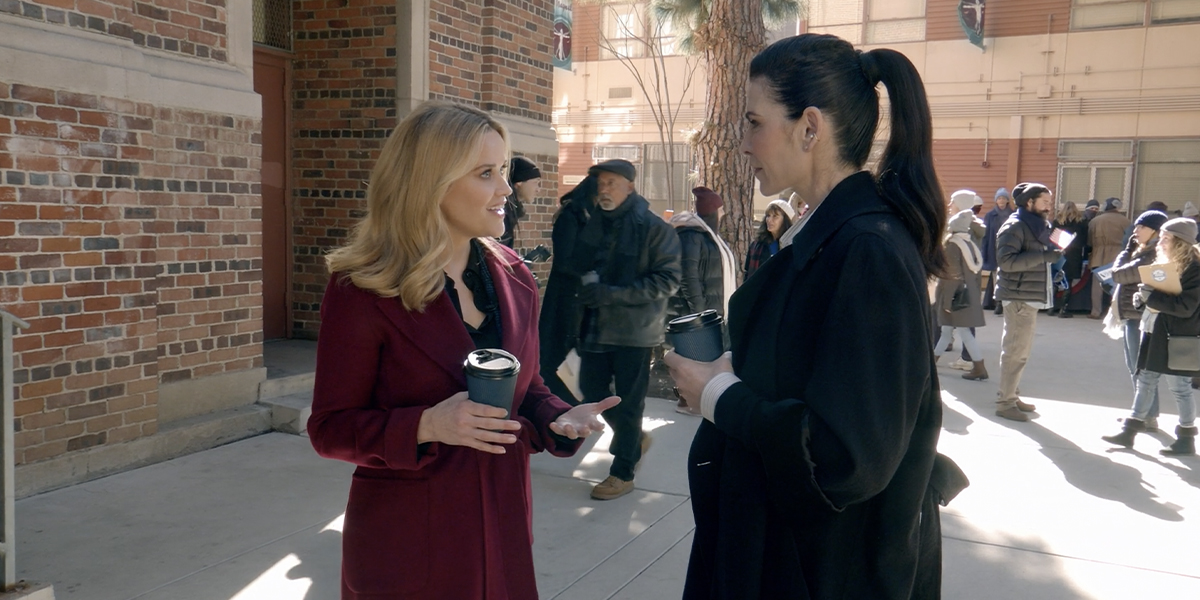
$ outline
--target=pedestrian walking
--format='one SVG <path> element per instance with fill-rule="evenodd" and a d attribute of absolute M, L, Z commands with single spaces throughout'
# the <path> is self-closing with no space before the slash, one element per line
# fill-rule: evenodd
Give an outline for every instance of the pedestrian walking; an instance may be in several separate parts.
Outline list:
<path fill-rule="evenodd" d="M 795 210 L 789 202 L 781 199 L 776 199 L 769 204 L 757 234 L 748 251 L 744 268 L 744 281 L 749 279 L 751 275 L 758 270 L 765 261 L 775 255 L 780 248 L 780 238 L 792 227 Z"/>
<path fill-rule="evenodd" d="M 1145 431 L 1154 391 L 1160 379 L 1164 377 L 1178 404 L 1179 424 L 1176 429 L 1177 440 L 1159 453 L 1170 456 L 1195 454 L 1195 438 L 1197 434 L 1195 404 L 1191 386 L 1191 378 L 1200 374 L 1200 252 L 1197 248 L 1197 223 L 1190 218 L 1182 217 L 1165 221 L 1160 230 L 1160 238 L 1156 250 L 1159 263 L 1167 263 L 1178 272 L 1181 290 L 1177 295 L 1142 284 L 1132 298 L 1134 307 L 1143 310 L 1141 347 L 1139 352 L 1137 384 L 1131 416 L 1125 419 L 1121 433 L 1101 438 L 1119 446 L 1132 447 L 1137 433 Z M 1184 353 L 1187 344 L 1191 344 L 1190 352 Z"/>
<path fill-rule="evenodd" d="M 535 368 L 521 369 L 515 376 L 511 410 L 474 402 L 465 390 L 464 360 L 477 348 L 504 349 L 529 366 L 537 365 L 536 284 L 519 256 L 492 239 L 503 232 L 505 198 L 511 190 L 504 176 L 508 146 L 506 129 L 482 110 L 444 102 L 425 102 L 398 124 L 379 154 L 367 193 L 367 214 L 346 245 L 326 257 L 331 275 L 322 303 L 312 414 L 306 428 L 318 455 L 356 464 L 342 530 L 341 599 L 538 598 L 531 537 L 529 454 L 545 450 L 560 457 L 575 454 L 586 434 L 600 430 L 599 411 L 617 405 L 619 398 L 573 409 L 546 390 Z"/>
<path fill-rule="evenodd" d="M 1142 311 L 1133 306 L 1133 297 L 1138 292 L 1141 281 L 1139 267 L 1154 263 L 1157 257 L 1157 246 L 1159 239 L 1159 229 L 1169 219 L 1165 213 L 1155 210 L 1143 212 L 1135 222 L 1133 234 L 1125 248 L 1113 262 L 1112 275 L 1116 290 L 1114 297 L 1115 306 L 1111 309 L 1117 311 L 1117 316 L 1123 325 L 1124 337 L 1124 354 L 1127 368 L 1130 374 L 1134 392 L 1136 393 L 1138 376 L 1137 365 L 1142 336 L 1140 328 Z M 1159 402 L 1158 386 L 1156 384 L 1149 392 L 1150 396 L 1148 413 L 1143 421 L 1147 430 L 1158 428 Z"/>
<path fill-rule="evenodd" d="M 579 345 L 581 390 L 586 404 L 603 401 L 614 387 L 622 403 L 604 413 L 605 421 L 614 429 L 609 451 L 613 458 L 608 477 L 591 490 L 592 499 L 612 500 L 633 491 L 635 470 L 653 440 L 641 429 L 652 350 L 664 341 L 667 300 L 677 291 L 680 280 L 680 242 L 672 226 L 651 212 L 647 201 L 634 190 L 635 168 L 629 161 L 615 159 L 594 165 L 588 172 L 597 177 L 599 209 L 580 232 L 575 249 L 576 271 L 584 273 L 578 299 L 584 308 Z"/>
<path fill-rule="evenodd" d="M 972 364 L 972 370 L 962 375 L 963 380 L 986 380 L 988 376 L 982 353 L 971 328 L 983 327 L 985 323 L 980 293 L 981 284 L 979 271 L 983 268 L 981 253 L 971 234 L 971 225 L 975 220 L 971 210 L 963 210 L 949 220 L 948 227 L 950 233 L 945 244 L 947 261 L 946 276 L 939 279 L 936 295 L 941 335 L 933 350 L 938 359 L 950 344 L 952 331 L 957 333 Z"/>
<path fill-rule="evenodd" d="M 910 599 L 940 596 L 940 539 L 936 494 L 930 487 L 941 417 L 941 403 L 933 357 L 927 278 L 946 268 L 942 243 L 947 207 L 933 167 L 930 113 L 919 74 L 906 57 L 890 49 L 857 52 L 848 42 L 829 35 L 806 34 L 775 42 L 751 61 L 743 149 L 765 196 L 792 188 L 810 204 L 792 240 L 735 292 L 728 311 L 733 354 L 706 364 L 669 353 L 666 358 L 681 397 L 704 414 L 689 453 L 689 483 L 696 523 L 684 599 L 834 598 Z M 890 99 L 890 139 L 875 176 L 863 170 L 878 124 L 877 84 L 884 83 Z"/>
<path fill-rule="evenodd" d="M 1088 243 L 1091 249 L 1088 261 L 1092 273 L 1091 294 L 1091 302 L 1089 318 L 1098 319 L 1102 318 L 1103 286 L 1096 276 L 1096 273 L 1108 268 L 1127 242 L 1126 230 L 1131 226 L 1130 220 L 1122 213 L 1123 205 L 1121 200 L 1115 197 L 1105 200 L 1104 212 L 1098 215 L 1088 223 Z"/>
<path fill-rule="evenodd" d="M 696 207 L 696 213 L 686 212 L 675 214 L 669 222 L 675 229 L 680 241 L 681 251 L 681 280 L 678 292 L 668 302 L 668 317 L 673 318 L 713 310 L 724 317 L 729 299 L 737 285 L 734 256 L 726 243 L 717 233 L 720 218 L 723 214 L 723 199 L 707 187 L 695 187 L 693 191 Z M 694 416 L 700 414 L 690 409 L 681 398 L 677 403 L 676 411 Z"/>
<path fill-rule="evenodd" d="M 552 232 L 552 263 L 545 289 L 539 319 L 540 363 L 541 376 L 552 393 L 573 406 L 581 402 L 558 374 L 558 370 L 577 343 L 582 315 L 577 296 L 581 285 L 580 279 L 582 274 L 576 271 L 575 248 L 578 235 L 596 209 L 595 200 L 597 193 L 595 176 L 587 176 L 579 184 L 560 199 L 560 207 L 553 217 Z"/>
<path fill-rule="evenodd" d="M 1000 187 L 994 195 L 995 206 L 983 219 L 985 227 L 985 237 L 981 249 L 983 260 L 983 269 L 989 273 L 987 287 L 984 293 L 983 310 L 993 310 L 998 316 L 1002 311 L 1001 304 L 994 301 L 997 274 L 996 253 L 996 237 L 1000 228 L 1015 209 L 1012 204 L 1010 194 L 1006 188 Z"/>
<path fill-rule="evenodd" d="M 1001 375 L 996 415 L 1015 421 L 1029 421 L 1027 413 L 1036 410 L 1035 405 L 1022 401 L 1016 393 L 1032 348 L 1038 310 L 1051 308 L 1053 287 L 1050 268 L 1063 254 L 1051 241 L 1051 226 L 1049 218 L 1053 208 L 1053 193 L 1040 183 L 1021 183 L 1013 189 L 1013 197 L 1018 208 L 1003 225 L 997 235 L 997 253 L 998 281 L 996 299 L 1003 302 L 1004 323 L 1000 364 Z"/>
<path fill-rule="evenodd" d="M 1052 227 L 1071 233 L 1074 237 L 1071 242 L 1064 251 L 1059 271 L 1065 281 L 1061 293 L 1056 293 L 1054 301 L 1049 314 L 1064 318 L 1072 318 L 1068 308 L 1073 289 L 1083 278 L 1084 250 L 1088 243 L 1088 224 L 1074 202 L 1062 201 Z M 1099 281 L 1093 280 L 1091 285 L 1100 285 Z"/>
<path fill-rule="evenodd" d="M 506 202 L 504 220 L 505 229 L 499 239 L 502 244 L 510 248 L 514 248 L 515 236 L 520 220 L 524 219 L 526 215 L 525 205 L 535 203 L 537 193 L 540 188 L 541 173 L 535 163 L 524 157 L 517 156 L 510 160 L 508 172 L 509 184 L 513 191 L 508 197 Z"/>

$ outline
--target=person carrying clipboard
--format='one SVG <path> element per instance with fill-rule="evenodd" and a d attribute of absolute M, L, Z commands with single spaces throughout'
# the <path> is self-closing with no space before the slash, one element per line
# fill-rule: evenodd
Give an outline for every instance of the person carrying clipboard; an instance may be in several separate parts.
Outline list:
<path fill-rule="evenodd" d="M 1179 424 L 1176 429 L 1177 440 L 1159 453 L 1170 456 L 1195 454 L 1195 403 L 1190 384 L 1191 378 L 1200 374 L 1200 251 L 1197 247 L 1197 223 L 1189 218 L 1177 218 L 1166 221 L 1161 227 L 1156 263 L 1139 267 L 1142 283 L 1133 298 L 1134 307 L 1144 311 L 1141 321 L 1141 342 L 1137 363 L 1137 382 L 1131 417 L 1125 419 L 1121 433 L 1101 438 L 1116 445 L 1132 448 L 1136 434 L 1145 431 L 1154 394 L 1160 378 L 1165 378 L 1179 406 Z"/>

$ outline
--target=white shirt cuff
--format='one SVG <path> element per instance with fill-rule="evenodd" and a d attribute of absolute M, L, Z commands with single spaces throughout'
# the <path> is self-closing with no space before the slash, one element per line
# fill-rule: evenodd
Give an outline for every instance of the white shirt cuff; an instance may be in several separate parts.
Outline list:
<path fill-rule="evenodd" d="M 715 423 L 715 409 L 718 401 L 722 394 L 735 384 L 741 382 L 740 378 L 730 372 L 722 372 L 711 379 L 706 385 L 702 393 L 701 402 L 701 412 L 704 418 Z"/>

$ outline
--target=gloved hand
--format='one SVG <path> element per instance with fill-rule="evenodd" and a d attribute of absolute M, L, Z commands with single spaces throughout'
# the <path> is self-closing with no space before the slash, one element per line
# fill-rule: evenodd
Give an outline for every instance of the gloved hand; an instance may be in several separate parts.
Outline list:
<path fill-rule="evenodd" d="M 1145 307 L 1151 290 L 1143 284 L 1139 284 L 1139 290 L 1132 296 L 1132 304 L 1136 310 L 1143 310 Z"/>
<path fill-rule="evenodd" d="M 1061 250 L 1055 249 L 1046 249 L 1043 254 L 1044 260 L 1048 263 L 1052 263 L 1056 262 L 1061 258 L 1063 254 Z"/>
<path fill-rule="evenodd" d="M 582 286 L 578 294 L 578 299 L 581 305 L 588 307 L 596 307 L 605 303 L 607 296 L 607 286 L 599 283 L 593 283 Z"/>

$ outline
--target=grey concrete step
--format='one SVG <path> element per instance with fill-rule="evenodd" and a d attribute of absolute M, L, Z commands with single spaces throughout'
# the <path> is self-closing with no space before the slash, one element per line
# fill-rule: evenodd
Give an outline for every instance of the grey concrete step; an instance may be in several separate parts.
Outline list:
<path fill-rule="evenodd" d="M 305 434 L 307 421 L 311 413 L 313 394 L 311 384 L 307 390 L 269 398 L 261 399 L 258 404 L 270 409 L 272 428 L 277 431 L 300 435 Z"/>
<path fill-rule="evenodd" d="M 30 583 L 22 581 L 15 590 L 5 593 L 0 593 L 0 600 L 55 600 L 54 590 L 52 585 L 48 584 L 42 584 Z"/>
<path fill-rule="evenodd" d="M 304 392 L 311 394 L 315 381 L 315 372 L 309 372 L 278 377 L 270 377 L 259 384 L 258 396 L 259 400 L 276 398 Z"/>

